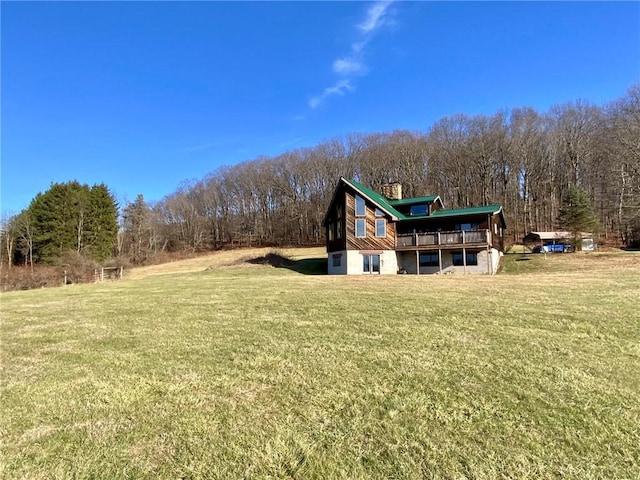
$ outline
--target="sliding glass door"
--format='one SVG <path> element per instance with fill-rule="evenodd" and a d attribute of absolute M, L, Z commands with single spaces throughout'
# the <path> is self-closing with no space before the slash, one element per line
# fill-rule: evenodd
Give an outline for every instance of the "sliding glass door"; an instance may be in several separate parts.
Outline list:
<path fill-rule="evenodd" d="M 380 255 L 376 254 L 363 254 L 363 274 L 380 274 Z"/>

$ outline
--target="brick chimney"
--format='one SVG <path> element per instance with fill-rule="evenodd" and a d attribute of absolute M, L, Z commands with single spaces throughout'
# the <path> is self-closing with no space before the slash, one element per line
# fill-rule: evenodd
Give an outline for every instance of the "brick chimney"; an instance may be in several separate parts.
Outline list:
<path fill-rule="evenodd" d="M 394 183 L 386 184 L 382 186 L 382 193 L 387 199 L 392 200 L 402 200 L 402 185 L 396 182 Z"/>

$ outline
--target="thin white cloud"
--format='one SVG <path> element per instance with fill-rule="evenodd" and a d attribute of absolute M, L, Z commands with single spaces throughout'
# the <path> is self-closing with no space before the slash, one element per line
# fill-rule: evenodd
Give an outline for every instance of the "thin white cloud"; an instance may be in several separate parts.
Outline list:
<path fill-rule="evenodd" d="M 333 63 L 333 71 L 339 74 L 348 75 L 360 72 L 363 70 L 363 66 L 360 62 L 353 58 L 345 57 L 347 58 L 340 58 L 336 59 Z"/>
<path fill-rule="evenodd" d="M 355 90 L 351 80 L 356 76 L 364 76 L 369 73 L 366 65 L 363 60 L 365 48 L 367 46 L 378 29 L 388 21 L 389 17 L 389 7 L 395 0 L 381 0 L 374 3 L 368 9 L 362 22 L 355 26 L 357 38 L 351 45 L 351 52 L 347 55 L 342 56 L 335 59 L 332 64 L 332 71 L 343 78 L 333 86 L 327 88 L 320 94 L 315 96 L 309 100 L 309 106 L 314 109 L 321 105 L 328 98 L 334 96 L 344 96 L 347 91 Z"/>
<path fill-rule="evenodd" d="M 321 94 L 317 96 L 312 98 L 309 102 L 310 107 L 314 109 L 321 105 L 327 98 L 335 95 L 342 96 L 348 91 L 353 90 L 353 88 L 349 80 L 341 80 L 333 86 L 325 89 Z"/>
<path fill-rule="evenodd" d="M 357 25 L 358 29 L 365 34 L 375 31 L 378 28 L 384 23 L 385 15 L 387 9 L 392 2 L 392 0 L 385 0 L 377 2 L 367 11 L 367 15 L 365 19 L 361 24 Z"/>
<path fill-rule="evenodd" d="M 352 51 L 355 53 L 359 53 L 365 46 L 368 42 L 365 40 L 357 42 L 356 42 L 351 45 Z"/>

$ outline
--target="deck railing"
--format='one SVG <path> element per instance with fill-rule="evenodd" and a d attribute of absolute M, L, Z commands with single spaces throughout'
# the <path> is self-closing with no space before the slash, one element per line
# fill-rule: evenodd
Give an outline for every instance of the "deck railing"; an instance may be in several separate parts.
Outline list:
<path fill-rule="evenodd" d="M 467 231 L 460 230 L 456 231 L 400 234 L 396 236 L 397 247 L 439 246 L 475 244 L 484 243 L 489 243 L 490 239 L 490 232 L 487 230 L 477 230 Z"/>

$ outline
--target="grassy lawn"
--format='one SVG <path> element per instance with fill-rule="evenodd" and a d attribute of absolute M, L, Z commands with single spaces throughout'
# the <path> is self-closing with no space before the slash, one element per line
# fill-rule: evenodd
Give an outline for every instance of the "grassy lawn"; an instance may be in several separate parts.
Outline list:
<path fill-rule="evenodd" d="M 138 270 L 120 282 L 1 294 L 2 435 L 1 478 L 315 478 L 319 479 L 494 478 L 640 479 L 640 254 L 507 255 L 502 274 L 495 276 L 413 276 L 333 277 L 305 274 L 305 258 L 321 251 L 286 251 L 300 268 L 278 268 L 245 261 L 268 250 L 229 253 Z"/>

